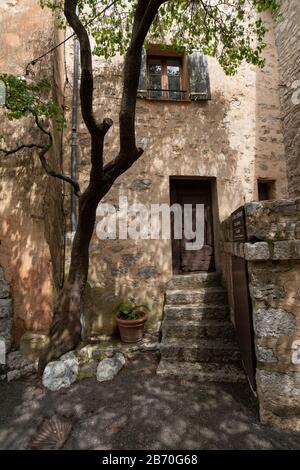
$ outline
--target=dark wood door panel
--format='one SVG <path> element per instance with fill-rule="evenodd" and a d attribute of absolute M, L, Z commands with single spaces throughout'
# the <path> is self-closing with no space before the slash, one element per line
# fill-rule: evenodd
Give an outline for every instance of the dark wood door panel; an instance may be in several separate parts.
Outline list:
<path fill-rule="evenodd" d="M 184 273 L 189 272 L 214 270 L 215 266 L 214 255 L 213 228 L 211 193 L 211 183 L 207 180 L 171 180 L 170 184 L 171 196 L 171 203 L 179 203 L 182 207 L 186 204 L 191 204 L 193 207 L 193 229 L 196 229 L 196 204 L 204 204 L 204 244 L 202 248 L 198 250 L 186 250 L 186 243 L 191 241 L 184 238 L 184 232 L 181 240 L 172 240 L 173 271 L 177 273 Z M 173 228 L 173 218 L 172 220 L 172 230 Z"/>
<path fill-rule="evenodd" d="M 247 265 L 244 258 L 233 256 L 232 261 L 233 290 L 234 298 L 234 306 L 235 324 L 238 342 L 241 352 L 243 364 L 248 377 L 249 382 L 253 391 L 256 391 L 256 382 L 255 378 L 256 368 L 256 363 L 254 339 L 254 333 L 252 315 L 252 309 L 248 284 Z"/>

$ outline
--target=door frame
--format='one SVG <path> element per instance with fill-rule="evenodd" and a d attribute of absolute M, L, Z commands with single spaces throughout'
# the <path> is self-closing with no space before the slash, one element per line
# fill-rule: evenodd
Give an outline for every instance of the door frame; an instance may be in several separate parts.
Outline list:
<path fill-rule="evenodd" d="M 215 271 L 219 272 L 220 268 L 219 247 L 219 236 L 220 226 L 218 206 L 217 183 L 216 177 L 196 176 L 181 176 L 176 175 L 172 176 L 169 176 L 169 191 L 170 205 L 177 201 L 175 199 L 176 195 L 175 192 L 172 188 L 172 181 L 206 181 L 210 182 L 211 193 L 212 215 L 212 229 L 213 233 L 214 249 Z M 173 275 L 184 275 L 189 273 L 184 273 L 180 272 L 180 260 L 176 250 L 173 238 L 173 221 L 171 217 L 171 234 L 172 232 L 171 243 L 172 269 Z"/>

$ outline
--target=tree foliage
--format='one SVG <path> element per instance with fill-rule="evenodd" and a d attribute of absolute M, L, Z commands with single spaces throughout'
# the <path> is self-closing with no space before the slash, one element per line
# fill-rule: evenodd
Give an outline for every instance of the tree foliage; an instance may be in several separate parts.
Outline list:
<path fill-rule="evenodd" d="M 161 6 L 149 32 L 148 38 L 163 45 L 169 44 L 178 49 L 184 46 L 188 53 L 194 50 L 201 50 L 206 54 L 217 58 L 226 73 L 230 75 L 234 74 L 243 60 L 261 67 L 265 64 L 261 54 L 265 46 L 264 38 L 266 31 L 266 26 L 259 13 L 269 10 L 276 16 L 279 12 L 279 5 L 276 0 L 168 0 Z M 108 58 L 118 53 L 122 55 L 126 52 L 131 38 L 133 20 L 137 2 L 133 0 L 118 0 L 114 2 L 110 0 L 78 0 L 78 11 L 82 21 L 95 41 L 94 54 Z M 64 24 L 63 0 L 40 0 L 43 7 L 49 7 L 57 13 L 60 24 Z M 100 10 L 112 4 L 103 14 L 99 14 Z"/>
<path fill-rule="evenodd" d="M 269 11 L 275 15 L 279 14 L 280 7 L 276 0 L 168 0 L 161 6 L 151 27 L 145 43 L 151 41 L 160 43 L 162 48 L 169 44 L 179 51 L 184 45 L 185 51 L 201 50 L 207 55 L 217 57 L 226 74 L 233 75 L 243 60 L 260 67 L 264 66 L 265 61 L 262 56 L 262 52 L 266 45 L 264 39 L 267 28 L 260 15 L 263 11 Z M 118 54 L 124 55 L 130 43 L 133 23 L 137 0 L 78 0 L 78 11 L 82 22 L 94 40 L 95 45 L 93 51 L 95 55 L 108 59 Z M 8 119 L 19 119 L 28 115 L 53 119 L 60 129 L 64 126 L 63 112 L 49 97 L 51 86 L 50 81 L 46 78 L 33 82 L 28 79 L 7 74 L 1 74 L 0 79 L 6 84 L 7 94 L 7 111 L 6 115 Z M 65 27 L 65 18 L 63 12 L 64 0 L 40 0 L 41 8 L 50 8 L 55 14 L 60 27 Z"/>
<path fill-rule="evenodd" d="M 61 128 L 65 125 L 63 111 L 53 100 L 49 99 L 51 92 L 51 83 L 47 78 L 43 78 L 34 82 L 27 80 L 23 77 L 16 76 L 9 74 L 0 74 L 0 78 L 4 83 L 6 87 L 6 111 L 5 115 L 10 120 L 19 119 L 31 115 L 38 118 L 45 119 L 53 119 L 59 128 Z"/>

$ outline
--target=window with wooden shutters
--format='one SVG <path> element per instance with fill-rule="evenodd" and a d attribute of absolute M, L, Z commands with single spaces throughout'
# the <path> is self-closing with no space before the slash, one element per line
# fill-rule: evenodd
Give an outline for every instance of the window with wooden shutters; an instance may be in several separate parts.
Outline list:
<path fill-rule="evenodd" d="M 211 99 L 207 57 L 197 50 L 190 55 L 180 55 L 170 48 L 162 50 L 156 45 L 152 45 L 148 50 L 148 54 L 144 49 L 142 57 L 142 63 L 139 84 L 138 97 L 151 99 L 180 101 L 185 100 L 199 101 Z"/>

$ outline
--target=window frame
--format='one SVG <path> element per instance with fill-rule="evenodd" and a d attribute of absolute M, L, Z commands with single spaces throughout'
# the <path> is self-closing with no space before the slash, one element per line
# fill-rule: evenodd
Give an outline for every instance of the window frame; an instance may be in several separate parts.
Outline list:
<path fill-rule="evenodd" d="M 157 45 L 152 45 L 147 49 L 146 64 L 146 72 L 147 94 L 147 99 L 157 101 L 163 101 L 182 102 L 186 101 L 190 102 L 189 84 L 187 66 L 187 59 L 184 49 L 182 54 L 177 53 L 173 48 L 169 47 L 162 49 Z M 170 60 L 178 60 L 180 68 L 180 89 L 178 93 L 181 96 L 177 99 L 170 97 L 169 92 L 168 84 L 167 61 Z M 151 92 L 149 88 L 150 75 L 149 70 L 149 60 L 152 59 L 157 60 L 161 62 L 162 70 L 161 76 L 162 96 L 158 97 L 151 96 Z"/>
<path fill-rule="evenodd" d="M 147 82 L 149 94 L 153 91 L 149 87 L 150 75 L 151 77 L 149 66 L 150 68 L 150 60 L 155 60 L 160 62 L 161 68 L 161 72 L 160 76 L 161 80 L 161 89 L 156 90 L 163 92 L 161 97 L 151 97 L 151 99 L 163 100 L 178 101 L 182 101 L 183 98 L 181 96 L 186 94 L 188 90 L 184 90 L 183 85 L 183 68 L 182 57 L 161 56 L 157 55 L 147 55 Z M 177 99 L 170 97 L 170 92 L 172 92 L 169 87 L 168 62 L 168 61 L 175 60 L 179 62 L 179 75 L 180 87 L 178 93 L 179 98 Z"/>

